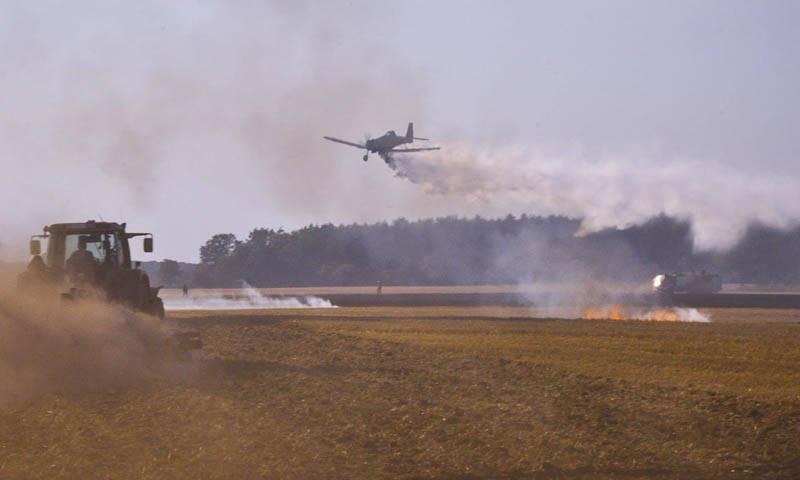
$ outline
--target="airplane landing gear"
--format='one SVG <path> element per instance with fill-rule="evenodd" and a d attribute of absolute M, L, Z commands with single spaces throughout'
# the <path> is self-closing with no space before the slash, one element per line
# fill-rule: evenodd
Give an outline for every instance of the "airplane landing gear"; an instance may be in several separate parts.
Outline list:
<path fill-rule="evenodd" d="M 368 159 L 368 154 L 365 154 L 363 157 L 363 161 L 366 162 Z"/>

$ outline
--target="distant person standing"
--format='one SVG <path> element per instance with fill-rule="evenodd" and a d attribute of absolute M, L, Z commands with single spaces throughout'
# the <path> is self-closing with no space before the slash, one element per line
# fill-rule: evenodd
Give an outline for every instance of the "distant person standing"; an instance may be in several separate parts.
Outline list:
<path fill-rule="evenodd" d="M 378 281 L 377 286 L 377 290 L 376 288 L 377 295 L 381 295 L 382 293 L 382 282 L 380 281 Z"/>
<path fill-rule="evenodd" d="M 182 288 L 183 297 L 184 296 L 188 296 L 189 290 L 189 289 L 188 285 L 184 284 Z"/>

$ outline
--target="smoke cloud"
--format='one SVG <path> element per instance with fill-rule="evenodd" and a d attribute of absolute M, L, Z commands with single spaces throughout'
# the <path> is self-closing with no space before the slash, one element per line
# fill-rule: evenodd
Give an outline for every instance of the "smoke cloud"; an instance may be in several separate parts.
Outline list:
<path fill-rule="evenodd" d="M 696 249 L 727 249 L 738 240 L 749 224 L 755 220 L 783 227 L 796 223 L 800 217 L 800 206 L 792 199 L 796 197 L 796 184 L 792 180 L 764 175 L 758 176 L 689 159 L 654 158 L 646 154 L 613 155 L 592 159 L 579 155 L 558 155 L 523 146 L 490 148 L 466 143 L 444 144 L 442 150 L 419 156 L 401 155 L 394 157 L 391 165 L 399 176 L 419 185 L 431 194 L 464 197 L 475 203 L 488 203 L 514 211 L 567 215 L 583 219 L 582 232 L 590 232 L 609 227 L 625 227 L 642 222 L 658 214 L 691 220 Z"/>
<path fill-rule="evenodd" d="M 0 258 L 22 258 L 27 236 L 56 221 L 84 221 L 89 218 L 122 221 L 165 236 L 158 256 L 187 259 L 216 229 L 245 231 L 266 218 L 278 224 L 297 226 L 308 221 L 326 221 L 347 210 L 358 219 L 369 215 L 361 197 L 380 194 L 381 186 L 365 184 L 359 195 L 341 195 L 340 186 L 365 175 L 361 162 L 334 163 L 324 133 L 361 138 L 370 125 L 391 125 L 397 118 L 422 120 L 420 78 L 404 71 L 390 56 L 382 56 L 380 45 L 341 34 L 353 24 L 347 12 L 331 4 L 255 2 L 175 3 L 143 2 L 133 9 L 127 2 L 97 4 L 90 12 L 47 3 L 15 6 L 0 19 L 0 45 L 9 73 L 0 79 L 5 101 L 0 114 L 0 202 L 7 206 L 0 214 L 4 230 L 0 236 Z M 216 221 L 200 225 L 190 213 L 199 210 Z M 369 57 L 370 69 L 359 67 Z"/>

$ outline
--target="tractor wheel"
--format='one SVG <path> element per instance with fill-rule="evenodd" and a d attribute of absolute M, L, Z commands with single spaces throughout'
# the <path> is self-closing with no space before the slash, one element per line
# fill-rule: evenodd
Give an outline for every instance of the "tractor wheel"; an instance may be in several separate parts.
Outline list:
<path fill-rule="evenodd" d="M 123 304 L 134 310 L 141 311 L 145 310 L 148 305 L 147 300 L 148 300 L 147 293 L 149 290 L 149 280 L 143 277 L 142 273 L 138 271 L 128 271 L 122 270 L 109 275 L 104 286 L 107 296 L 110 301 Z"/>
<path fill-rule="evenodd" d="M 162 320 L 165 318 L 165 310 L 163 300 L 156 296 L 152 303 L 151 313 L 157 317 Z"/>
<path fill-rule="evenodd" d="M 151 295 L 149 278 L 145 273 L 139 272 L 134 278 L 133 292 L 134 294 L 134 308 L 139 311 L 146 312 L 150 312 L 151 300 Z"/>

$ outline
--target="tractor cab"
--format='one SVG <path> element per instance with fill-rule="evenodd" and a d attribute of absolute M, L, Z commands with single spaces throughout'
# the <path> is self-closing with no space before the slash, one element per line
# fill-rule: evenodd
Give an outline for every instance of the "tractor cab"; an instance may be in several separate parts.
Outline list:
<path fill-rule="evenodd" d="M 39 270 L 44 269 L 52 280 L 59 281 L 67 278 L 75 283 L 83 283 L 102 284 L 109 272 L 121 269 L 132 269 L 129 239 L 138 236 L 146 236 L 144 244 L 144 252 L 153 252 L 152 235 L 148 233 L 126 233 L 126 224 L 89 221 L 84 223 L 64 223 L 45 226 L 43 235 L 36 235 L 31 238 L 30 249 L 33 256 L 30 266 Z M 47 240 L 46 256 L 41 257 L 41 239 Z"/>
<path fill-rule="evenodd" d="M 30 251 L 33 257 L 26 271 L 21 274 L 18 281 L 19 290 L 35 291 L 45 287 L 61 290 L 61 298 L 71 300 L 76 298 L 99 294 L 108 301 L 126 304 L 137 310 L 163 316 L 163 303 L 158 296 L 160 287 L 151 287 L 148 275 L 138 268 L 140 264 L 132 262 L 129 239 L 144 235 L 144 252 L 153 252 L 153 239 L 150 233 L 127 233 L 125 223 L 87 221 L 83 223 L 62 223 L 45 226 L 42 234 L 31 236 Z M 42 255 L 42 239 L 47 241 L 46 253 Z"/>

